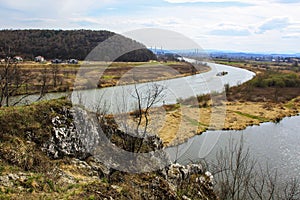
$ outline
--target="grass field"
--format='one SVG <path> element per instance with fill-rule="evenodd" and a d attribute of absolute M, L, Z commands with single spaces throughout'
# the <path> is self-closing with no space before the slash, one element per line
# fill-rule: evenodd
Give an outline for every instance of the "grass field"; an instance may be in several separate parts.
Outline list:
<path fill-rule="evenodd" d="M 74 82 L 77 81 L 77 85 L 82 89 L 99 88 L 108 87 L 118 85 L 169 79 L 199 73 L 210 69 L 206 66 L 196 66 L 196 68 L 191 64 L 183 62 L 162 62 L 162 63 L 154 61 L 148 62 L 115 62 L 111 63 L 105 62 L 91 62 L 81 61 L 78 65 L 70 64 L 61 64 L 41 63 L 29 62 L 19 63 L 15 66 L 11 65 L 11 73 L 16 74 L 11 77 L 10 84 L 13 86 L 18 84 L 18 88 L 12 95 L 41 93 L 42 89 L 44 93 L 51 92 L 59 92 L 70 91 L 74 89 Z M 4 72 L 5 64 L 0 64 L 0 73 Z M 17 76 L 18 82 L 16 79 Z"/>

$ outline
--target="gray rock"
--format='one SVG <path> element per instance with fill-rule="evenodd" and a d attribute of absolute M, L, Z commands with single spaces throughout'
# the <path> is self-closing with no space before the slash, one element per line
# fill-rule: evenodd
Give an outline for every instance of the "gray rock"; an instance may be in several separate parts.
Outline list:
<path fill-rule="evenodd" d="M 8 178 L 14 181 L 18 180 L 19 178 L 19 176 L 15 174 L 8 174 Z"/>
<path fill-rule="evenodd" d="M 8 176 L 0 176 L 0 185 L 4 186 L 5 187 L 12 187 L 14 184 L 13 183 Z"/>
<path fill-rule="evenodd" d="M 183 200 L 192 200 L 190 198 L 184 195 L 182 197 Z"/>

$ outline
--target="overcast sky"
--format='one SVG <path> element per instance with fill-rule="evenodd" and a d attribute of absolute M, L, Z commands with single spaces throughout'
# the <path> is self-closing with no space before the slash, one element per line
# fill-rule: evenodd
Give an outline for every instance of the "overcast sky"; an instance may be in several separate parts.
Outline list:
<path fill-rule="evenodd" d="M 188 0 L 82 0 L 0 0 L 0 29 L 84 29 L 107 30 L 120 33 L 142 28 L 160 28 L 175 31 L 185 35 L 198 43 L 204 49 L 229 50 L 249 52 L 273 52 L 300 53 L 300 0 Z"/>

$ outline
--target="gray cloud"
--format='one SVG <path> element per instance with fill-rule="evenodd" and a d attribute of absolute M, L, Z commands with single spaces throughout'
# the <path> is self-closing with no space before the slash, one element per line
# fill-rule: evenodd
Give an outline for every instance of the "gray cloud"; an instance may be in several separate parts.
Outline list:
<path fill-rule="evenodd" d="M 208 33 L 209 35 L 226 36 L 247 36 L 251 35 L 251 32 L 248 30 L 249 29 L 238 25 L 230 24 L 223 24 L 223 23 L 216 26 L 210 31 Z"/>
<path fill-rule="evenodd" d="M 236 29 L 216 29 L 211 31 L 208 33 L 212 35 L 229 36 L 247 36 L 251 34 L 249 30 L 245 29 L 238 30 Z"/>
<path fill-rule="evenodd" d="M 276 2 L 281 3 L 300 3 L 299 0 L 276 0 Z"/>
<path fill-rule="evenodd" d="M 262 34 L 260 33 L 265 33 L 266 31 L 275 30 L 281 30 L 287 27 L 291 24 L 289 18 L 287 17 L 282 17 L 278 18 L 273 18 L 266 21 L 258 27 L 258 29 L 257 33 Z"/>

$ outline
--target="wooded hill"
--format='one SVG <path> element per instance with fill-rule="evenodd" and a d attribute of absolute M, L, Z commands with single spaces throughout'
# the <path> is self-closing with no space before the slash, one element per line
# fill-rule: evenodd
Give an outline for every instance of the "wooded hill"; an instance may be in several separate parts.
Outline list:
<path fill-rule="evenodd" d="M 52 59 L 56 58 L 61 59 L 68 59 L 72 58 L 81 60 L 85 60 L 88 55 L 88 60 L 122 61 L 147 61 L 156 59 L 156 56 L 142 44 L 118 34 L 112 32 L 106 31 L 78 30 L 0 30 L 0 58 L 3 58 L 7 56 L 20 56 L 27 60 L 32 60 L 37 56 L 42 56 L 48 59 Z M 90 55 L 90 53 L 96 46 L 97 48 Z"/>

